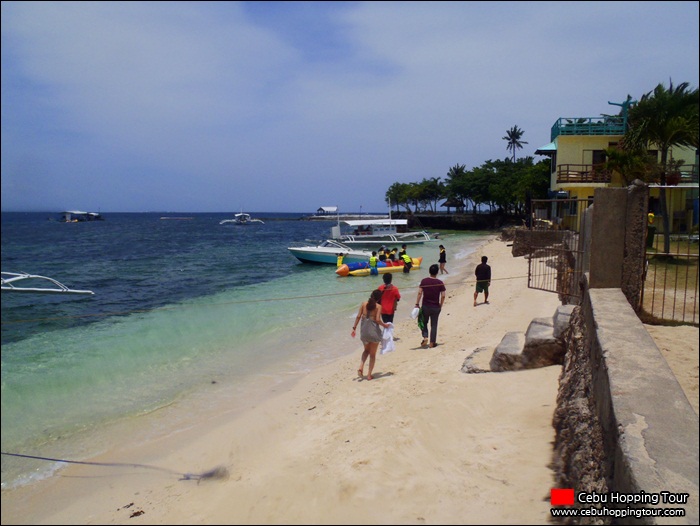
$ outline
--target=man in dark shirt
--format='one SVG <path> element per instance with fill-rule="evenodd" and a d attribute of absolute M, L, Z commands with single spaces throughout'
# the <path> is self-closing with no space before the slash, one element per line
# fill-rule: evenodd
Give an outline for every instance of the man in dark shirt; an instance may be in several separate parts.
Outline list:
<path fill-rule="evenodd" d="M 488 305 L 489 287 L 491 279 L 491 268 L 487 263 L 488 258 L 486 256 L 482 256 L 481 260 L 481 264 L 477 265 L 475 270 L 476 284 L 474 295 L 474 306 L 477 307 L 477 297 L 480 292 L 483 292 L 485 299 L 484 303 Z"/>
<path fill-rule="evenodd" d="M 432 264 L 429 268 L 429 277 L 424 278 L 421 282 L 419 287 L 416 307 L 421 306 L 421 298 L 423 299 L 422 304 L 422 311 L 424 324 L 421 329 L 423 339 L 421 343 L 421 347 L 425 347 L 428 343 L 428 338 L 430 335 L 430 343 L 429 347 L 433 348 L 437 346 L 436 340 L 438 327 L 438 321 L 442 306 L 445 300 L 446 288 L 444 284 L 437 276 L 439 269 L 439 264 Z"/>

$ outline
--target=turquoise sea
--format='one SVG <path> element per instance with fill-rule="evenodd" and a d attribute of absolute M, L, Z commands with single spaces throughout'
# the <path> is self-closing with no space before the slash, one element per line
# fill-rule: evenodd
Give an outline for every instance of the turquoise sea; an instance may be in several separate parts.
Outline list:
<path fill-rule="evenodd" d="M 265 221 L 265 225 L 218 225 L 233 213 L 103 213 L 105 222 L 59 223 L 53 213 L 2 213 L 2 271 L 47 275 L 72 288 L 93 290 L 94 297 L 2 293 L 2 452 L 80 461 L 112 448 L 117 438 L 152 426 L 177 428 L 178 417 L 191 419 L 191 410 L 206 412 L 225 404 L 233 410 L 246 408 L 281 384 L 339 357 L 359 352 L 361 344 L 348 336 L 357 308 L 382 281 L 380 276 L 339 278 L 332 267 L 301 264 L 287 249 L 293 242 L 318 241 L 328 236 L 333 222 L 299 221 L 300 214 L 249 212 Z M 438 261 L 438 244 L 446 245 L 451 280 L 465 272 L 466 259 L 491 233 L 480 232 L 444 235 L 438 240 L 408 249 L 411 256 L 424 256 L 423 268 L 410 274 L 394 273 L 394 282 L 408 299 L 396 317 L 408 316 L 419 281 L 426 276 L 429 264 Z M 66 464 L 2 455 L 2 489 L 10 488 L 50 476 Z M 190 217 L 186 220 L 161 220 L 163 216 Z"/>

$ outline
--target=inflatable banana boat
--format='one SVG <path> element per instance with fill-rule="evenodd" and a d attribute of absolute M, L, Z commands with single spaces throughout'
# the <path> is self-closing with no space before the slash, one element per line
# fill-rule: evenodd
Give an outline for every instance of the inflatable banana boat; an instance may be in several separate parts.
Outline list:
<path fill-rule="evenodd" d="M 336 273 L 337 275 L 342 277 L 349 276 L 367 276 L 371 275 L 371 270 L 367 261 L 345 264 L 344 264 L 337 268 Z M 381 261 L 377 263 L 377 270 L 378 274 L 381 274 L 389 272 L 403 272 L 404 266 L 403 261 L 388 261 Z M 423 257 L 411 258 L 413 263 L 410 270 L 415 270 L 420 268 Z"/>

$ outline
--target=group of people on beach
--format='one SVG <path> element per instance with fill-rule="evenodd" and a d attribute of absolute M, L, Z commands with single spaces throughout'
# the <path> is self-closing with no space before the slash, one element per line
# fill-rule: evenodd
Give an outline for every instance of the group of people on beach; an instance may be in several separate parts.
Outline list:
<path fill-rule="evenodd" d="M 364 346 L 361 358 L 361 363 L 357 373 L 360 378 L 364 377 L 365 364 L 369 358 L 368 380 L 372 380 L 377 351 L 384 337 L 384 329 L 393 327 L 394 314 L 401 296 L 398 288 L 392 284 L 392 273 L 385 273 L 383 277 L 384 284 L 372 292 L 368 300 L 360 305 L 350 337 L 355 337 L 358 325 L 360 325 L 360 338 Z M 437 346 L 438 319 L 446 296 L 446 288 L 444 282 L 437 277 L 438 273 L 450 273 L 445 269 L 446 253 L 444 246 L 440 245 L 439 262 L 429 267 L 429 277 L 423 278 L 420 283 L 414 310 L 418 309 L 417 318 L 422 337 L 421 348 L 433 348 Z M 476 308 L 478 293 L 484 293 L 484 303 L 488 305 L 489 288 L 491 277 L 491 267 L 487 264 L 488 257 L 482 255 L 481 262 L 475 269 L 476 283 L 474 294 L 474 304 Z M 403 245 L 404 253 L 406 245 Z"/>
<path fill-rule="evenodd" d="M 412 265 L 412 258 L 407 253 L 407 245 L 403 244 L 400 252 L 396 247 L 389 250 L 385 245 L 381 245 L 377 251 L 372 251 L 369 261 L 370 275 L 378 275 L 378 263 L 388 261 L 403 261 L 403 272 L 406 273 L 410 272 Z"/>

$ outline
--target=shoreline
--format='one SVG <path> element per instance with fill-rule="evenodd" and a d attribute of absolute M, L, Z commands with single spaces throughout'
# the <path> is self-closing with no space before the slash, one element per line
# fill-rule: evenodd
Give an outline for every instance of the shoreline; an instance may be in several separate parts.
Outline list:
<path fill-rule="evenodd" d="M 402 303 L 396 319 L 396 351 L 377 357 L 374 381 L 361 380 L 356 377 L 362 345 L 349 337 L 336 343 L 351 350 L 327 363 L 313 365 L 306 373 L 268 384 L 266 395 L 250 400 L 241 408 L 229 408 L 221 397 L 214 411 L 186 416 L 175 431 L 141 440 L 137 435 L 90 461 L 132 463 L 131 467 L 69 465 L 51 478 L 30 486 L 2 491 L 2 524 L 233 524 L 373 524 L 477 523 L 482 524 L 540 524 L 549 521 L 549 491 L 554 481 L 550 466 L 554 433 L 551 422 L 556 402 L 560 366 L 504 373 L 466 374 L 460 370 L 464 360 L 480 347 L 494 348 L 508 331 L 524 331 L 533 318 L 553 315 L 559 303 L 556 295 L 527 288 L 527 260 L 512 257 L 509 247 L 494 236 L 467 258 L 465 274 L 446 278 L 447 298 L 440 317 L 437 348 L 420 350 L 420 332 L 408 314 L 418 292 L 401 289 Z M 493 272 L 489 305 L 473 306 L 473 268 L 483 254 L 488 256 Z M 187 474 L 200 474 L 220 466 L 227 468 L 227 479 L 180 480 Z M 168 422 L 168 410 L 154 418 Z"/>
<path fill-rule="evenodd" d="M 559 303 L 556 296 L 527 288 L 527 261 L 511 256 L 508 246 L 493 236 L 467 257 L 469 269 L 486 253 L 494 270 L 489 305 L 472 306 L 473 279 L 469 273 L 456 278 L 460 283 L 448 288 L 435 349 L 419 349 L 420 333 L 407 314 L 417 291 L 401 290 L 403 305 L 396 318 L 396 351 L 378 357 L 372 382 L 355 377 L 361 351 L 360 341 L 338 342 L 353 349 L 348 354 L 312 369 L 300 378 L 275 385 L 269 397 L 254 401 L 241 412 L 222 410 L 203 421 L 198 414 L 176 431 L 141 443 L 126 442 L 90 461 L 108 463 L 121 462 L 161 467 L 166 470 L 70 465 L 51 478 L 30 486 L 2 491 L 2 522 L 19 524 L 112 523 L 176 524 L 181 523 L 307 523 L 542 522 L 547 519 L 552 473 L 549 467 L 554 432 L 551 426 L 560 366 L 512 373 L 469 375 L 459 371 L 465 358 L 478 347 L 497 345 L 507 331 L 524 331 L 533 317 L 551 316 Z M 185 473 L 202 473 L 219 466 L 228 468 L 227 480 L 177 480 Z"/>

